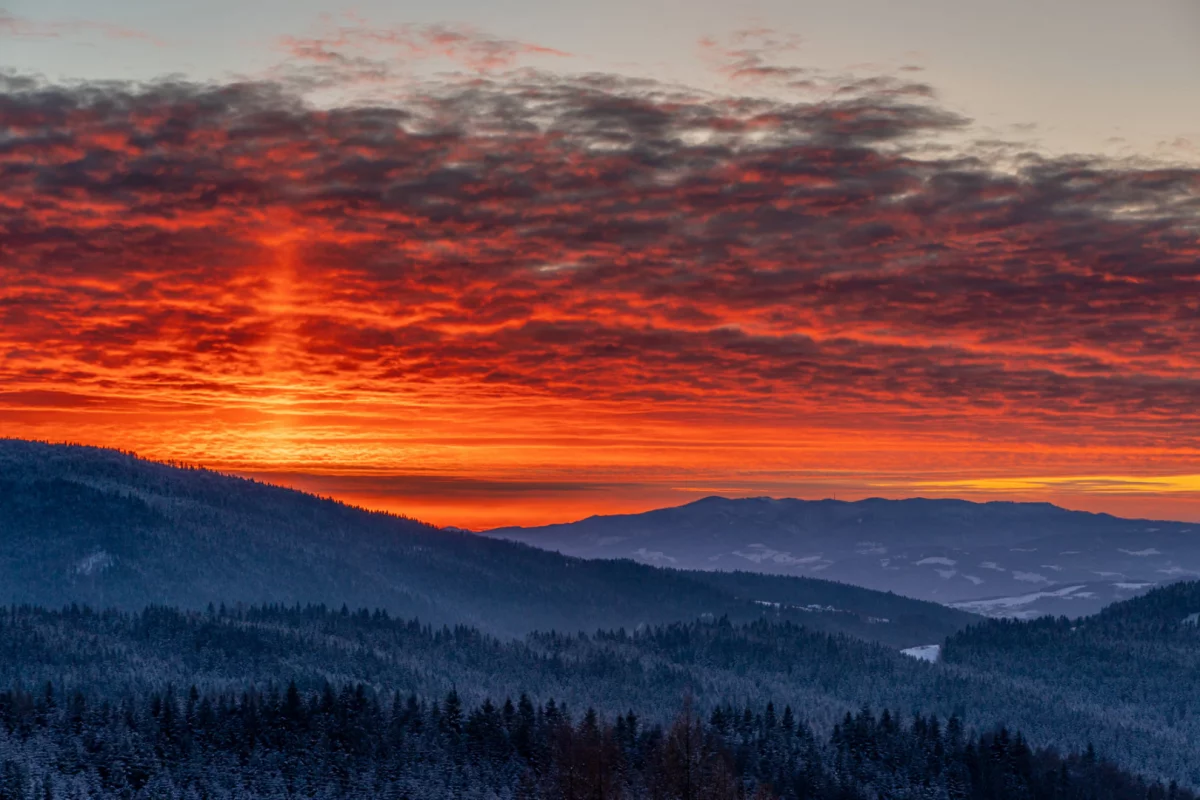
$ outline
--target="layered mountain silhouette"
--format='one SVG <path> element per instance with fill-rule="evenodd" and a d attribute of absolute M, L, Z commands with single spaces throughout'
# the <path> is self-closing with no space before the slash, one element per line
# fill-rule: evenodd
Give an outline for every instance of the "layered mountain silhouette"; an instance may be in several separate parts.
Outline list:
<path fill-rule="evenodd" d="M 793 703 L 817 730 L 826 730 L 859 708 L 959 717 L 972 730 L 1008 725 L 1036 744 L 1091 753 L 1156 778 L 1200 786 L 1194 755 L 1200 722 L 1195 711 L 1200 651 L 1200 582 L 1156 587 L 1084 619 L 989 620 L 930 602 L 811 577 L 720 569 L 692 570 L 693 544 L 757 554 L 772 547 L 787 558 L 730 558 L 729 565 L 786 568 L 816 564 L 802 547 L 783 549 L 784 538 L 732 534 L 748 516 L 819 532 L 789 541 L 818 542 L 822 575 L 835 573 L 837 546 L 878 562 L 898 554 L 914 580 L 954 586 L 952 572 L 992 551 L 1031 555 L 1056 546 L 1065 572 L 1067 542 L 1079 542 L 1074 569 L 1101 569 L 1106 547 L 1169 578 L 1188 565 L 1191 526 L 1123 520 L 1033 504 L 974 504 L 949 501 L 822 503 L 710 500 L 641 517 L 693 520 L 691 533 L 651 551 L 649 539 L 624 544 L 671 557 L 679 567 L 658 567 L 631 559 L 582 559 L 496 538 L 452 531 L 241 478 L 151 462 L 117 451 L 0 439 L 0 685 L 87 687 L 89 709 L 112 707 L 131 692 L 156 711 L 175 700 L 179 719 L 187 719 L 186 702 L 173 688 L 190 684 L 279 710 L 281 687 L 298 684 L 318 714 L 338 697 L 351 708 L 412 692 L 435 698 L 459 687 L 471 703 L 531 691 L 539 703 L 553 696 L 575 708 L 617 713 L 632 707 L 645 720 L 668 720 L 686 694 L 706 715 L 735 701 L 776 712 L 767 702 Z M 70 733 L 86 715 L 77 696 L 64 705 L 47 688 L 34 697 L 21 688 L 0 701 L 10 720 Z M 636 537 L 639 529 L 627 524 L 595 535 Z M 28 764 L 41 764 L 45 752 L 30 744 Z M 1067 599 L 1090 589 L 1063 590 L 1042 588 Z M 174 731 L 159 718 L 145 731 Z M 1029 568 L 1013 554 L 1004 569 Z M 896 650 L 934 654 L 929 663 Z M 600 552 L 623 543 L 594 541 Z M 482 729 L 468 721 L 461 735 Z"/>
<path fill-rule="evenodd" d="M 711 496 L 683 506 L 630 515 L 596 516 L 572 523 L 532 528 L 502 528 L 487 534 L 585 558 L 630 558 L 646 564 L 704 570 L 737 570 L 792 576 L 816 576 L 949 604 L 988 616 L 1034 617 L 1044 614 L 1077 616 L 1093 613 L 1109 603 L 1135 596 L 1158 584 L 1200 575 L 1200 524 L 1127 519 L 1064 509 L 1047 503 L 975 502 L 946 499 L 870 499 L 854 502 L 759 498 L 733 499 Z"/>
<path fill-rule="evenodd" d="M 974 619 L 973 615 L 925 602 L 819 580 L 774 581 L 750 575 L 737 585 L 724 585 L 703 574 L 661 569 L 631 560 L 589 561 L 468 533 L 442 530 L 411 519 L 359 509 L 304 493 L 200 469 L 167 466 L 114 450 L 0 439 L 0 602 L 59 607 L 71 603 L 136 610 L 152 603 L 203 609 L 210 603 L 309 603 L 375 608 L 440 624 L 470 624 L 497 635 L 518 636 L 534 630 L 576 631 L 639 626 L 711 616 L 733 620 L 790 619 L 814 629 L 847 633 L 901 647 L 939 640 Z"/>

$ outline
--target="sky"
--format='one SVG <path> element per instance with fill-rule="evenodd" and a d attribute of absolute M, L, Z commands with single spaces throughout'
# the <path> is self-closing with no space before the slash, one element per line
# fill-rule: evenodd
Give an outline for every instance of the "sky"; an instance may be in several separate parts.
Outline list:
<path fill-rule="evenodd" d="M 642 510 L 712 495 L 825 497 L 924 496 L 1035 500 L 1131 516 L 1200 520 L 1200 62 L 1200 3 L 777 2 L 440 3 L 214 2 L 41 2 L 0 4 L 0 435 L 101 445 L 263 478 L 367 506 L 474 529 Z"/>

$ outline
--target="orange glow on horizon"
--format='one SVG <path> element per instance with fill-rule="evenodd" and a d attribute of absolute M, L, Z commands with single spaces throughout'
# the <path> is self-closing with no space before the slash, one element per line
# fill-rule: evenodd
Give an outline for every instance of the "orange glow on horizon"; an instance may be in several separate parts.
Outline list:
<path fill-rule="evenodd" d="M 619 77 L 513 76 L 433 83 L 386 106 L 311 107 L 286 84 L 75 86 L 1 80 L 0 139 L 0 435 L 96 444 L 253 475 L 364 505 L 469 528 L 543 523 L 682 503 L 707 493 L 842 498 L 919 495 L 1038 500 L 1141 517 L 1200 519 L 1200 170 L 1182 167 L 1030 156 L 992 167 L 976 154 L 938 151 L 941 134 L 967 135 L 968 120 L 882 81 L 819 102 L 717 97 Z"/>
<path fill-rule="evenodd" d="M 913 497 L 968 499 L 976 501 L 1047 502 L 1069 509 L 1133 518 L 1200 522 L 1200 492 L 1158 494 L 1142 490 L 1110 491 L 1101 494 L 1039 491 L 979 492 L 968 489 L 934 491 L 918 487 L 909 488 L 853 487 L 845 483 L 839 489 L 813 488 L 812 484 L 776 485 L 767 490 L 730 486 L 709 488 L 647 487 L 558 491 L 532 496 L 532 492 L 515 486 L 511 492 L 456 492 L 448 496 L 430 492 L 382 494 L 343 488 L 339 481 L 322 476 L 248 472 L 246 476 L 332 498 L 363 508 L 400 514 L 441 526 L 450 526 L 479 531 L 511 526 L 529 527 L 577 521 L 595 515 L 636 514 L 660 508 L 682 505 L 709 495 L 732 497 L 797 497 L 810 500 L 829 499 L 852 501 L 875 497 L 898 499 Z"/>

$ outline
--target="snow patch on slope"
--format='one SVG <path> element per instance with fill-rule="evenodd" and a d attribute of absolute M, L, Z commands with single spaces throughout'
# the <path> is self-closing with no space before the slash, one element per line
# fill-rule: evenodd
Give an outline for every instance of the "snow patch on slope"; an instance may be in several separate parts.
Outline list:
<path fill-rule="evenodd" d="M 1067 597 L 1085 588 L 1083 585 L 1074 585 L 1051 591 L 1043 591 L 1008 597 L 992 598 L 951 604 L 953 608 L 991 616 L 1020 616 L 1020 609 L 1042 599 Z"/>
<path fill-rule="evenodd" d="M 96 573 L 101 572 L 114 564 L 114 558 L 104 550 L 100 550 L 87 556 L 76 563 L 71 570 L 74 574 L 85 575 L 92 575 Z"/>
<path fill-rule="evenodd" d="M 668 555 L 661 551 L 650 551 L 643 547 L 633 552 L 632 555 L 643 561 L 653 563 L 676 563 L 677 559 Z"/>
<path fill-rule="evenodd" d="M 790 552 L 772 549 L 762 544 L 749 544 L 750 552 L 734 551 L 733 554 L 755 563 L 771 562 L 778 564 L 797 566 L 814 564 L 823 560 L 822 555 L 805 556 L 801 557 L 793 556 Z"/>
<path fill-rule="evenodd" d="M 940 657 L 941 645 L 937 644 L 902 649 L 901 653 L 914 658 L 932 663 L 936 663 Z"/>

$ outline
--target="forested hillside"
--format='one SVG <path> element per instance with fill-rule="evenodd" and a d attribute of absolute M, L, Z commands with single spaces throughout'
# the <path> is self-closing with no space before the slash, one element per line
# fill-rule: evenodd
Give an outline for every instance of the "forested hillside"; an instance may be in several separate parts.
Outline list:
<path fill-rule="evenodd" d="M 692 693 L 699 707 L 708 708 L 729 698 L 789 697 L 817 724 L 831 725 L 846 712 L 862 705 L 901 707 L 906 713 L 927 708 L 942 714 L 967 713 L 966 701 L 975 686 L 956 681 L 945 702 L 930 703 L 940 679 L 935 669 L 890 649 L 849 637 L 819 633 L 788 623 L 732 624 L 726 619 L 651 627 L 638 632 L 619 630 L 577 634 L 535 633 L 520 641 L 501 640 L 465 626 L 434 627 L 376 612 L 331 610 L 315 607 L 257 607 L 186 612 L 156 606 L 134 614 L 75 608 L 53 611 L 27 607 L 0 609 L 0 686 L 56 684 L 69 693 L 76 688 L 98 689 L 107 694 L 131 688 L 143 692 L 193 684 L 209 690 L 294 681 L 303 689 L 317 689 L 326 681 L 368 683 L 374 690 L 395 689 L 436 697 L 455 687 L 470 703 L 524 692 L 615 713 L 632 706 L 648 719 L 666 720 L 684 693 Z M 990 724 L 991 717 L 969 715 L 968 721 Z M 1037 704 L 1025 702 L 1031 714 Z"/>
<path fill-rule="evenodd" d="M 746 598 L 784 608 L 803 609 L 813 613 L 837 615 L 839 609 L 854 609 L 856 614 L 847 618 L 840 631 L 873 640 L 872 629 L 852 624 L 860 620 L 872 626 L 879 626 L 886 622 L 906 630 L 943 626 L 950 622 L 945 616 L 947 608 L 938 603 L 914 600 L 889 592 L 882 592 L 848 584 L 810 578 L 785 576 L 739 571 L 684 572 L 696 580 L 739 598 Z M 976 616 L 961 618 L 962 627 L 979 620 Z M 806 618 L 801 618 L 804 624 L 814 628 Z"/>
<path fill-rule="evenodd" d="M 1089 691 L 1086 679 L 1067 692 L 1043 675 L 1024 674 L 1005 663 L 959 657 L 951 640 L 951 663 L 928 664 L 860 639 L 811 631 L 787 622 L 732 623 L 726 619 L 651 627 L 640 631 L 598 631 L 587 635 L 533 634 L 521 641 L 501 640 L 467 627 L 438 628 L 376 612 L 289 607 L 215 609 L 200 612 L 153 608 L 137 613 L 9 608 L 0 613 L 0 686 L 24 687 L 27 692 L 51 682 L 60 698 L 79 692 L 112 700 L 195 686 L 204 693 L 267 691 L 293 683 L 303 692 L 362 683 L 369 692 L 438 698 L 455 689 L 466 705 L 527 693 L 537 703 L 553 699 L 577 710 L 591 707 L 609 718 L 632 709 L 646 723 L 670 722 L 685 694 L 704 716 L 727 704 L 790 707 L 823 736 L 849 712 L 862 708 L 889 709 L 905 720 L 915 713 L 959 718 L 968 732 L 983 733 L 1000 726 L 1022 731 L 1033 747 L 1054 745 L 1065 751 L 1085 751 L 1089 744 L 1126 769 L 1193 787 L 1200 785 L 1200 769 L 1194 757 L 1194 721 L 1200 684 L 1194 668 L 1175 672 L 1172 718 L 1161 722 L 1151 718 L 1166 711 L 1149 703 L 1144 713 L 1131 716 L 1100 681 Z M 1082 652 L 1073 661 L 1082 672 L 1112 669 L 1110 654 Z M 1141 666 L 1141 650 L 1161 646 L 1150 639 L 1124 659 L 1131 675 Z"/>
<path fill-rule="evenodd" d="M 1063 617 L 1021 622 L 993 620 L 970 628 L 949 638 L 942 655 L 946 663 L 963 674 L 996 676 L 1062 708 L 1096 708 L 1106 721 L 1087 732 L 1099 748 L 1123 748 L 1144 737 L 1152 737 L 1177 754 L 1194 753 L 1179 764 L 1194 784 L 1200 784 L 1200 759 L 1194 758 L 1200 734 L 1200 624 L 1200 582 L 1186 582 L 1157 589 L 1144 596 L 1111 606 L 1095 616 L 1073 621 Z"/>
<path fill-rule="evenodd" d="M 499 635 L 519 636 L 534 630 L 586 630 L 695 619 L 705 613 L 745 621 L 764 617 L 802 620 L 811 628 L 840 631 L 902 647 L 938 641 L 976 617 L 933 604 L 863 591 L 850 596 L 838 585 L 809 580 L 803 589 L 820 609 L 762 605 L 781 591 L 774 582 L 760 593 L 752 582 L 730 591 L 687 573 L 663 570 L 630 561 L 584 561 L 514 543 L 435 528 L 410 519 L 349 507 L 331 500 L 218 473 L 154 463 L 112 450 L 0 439 L 0 602 L 31 603 L 55 607 L 72 602 L 134 610 L 156 603 L 199 609 L 211 602 L 346 604 L 376 608 L 437 623 L 469 624 Z"/>

